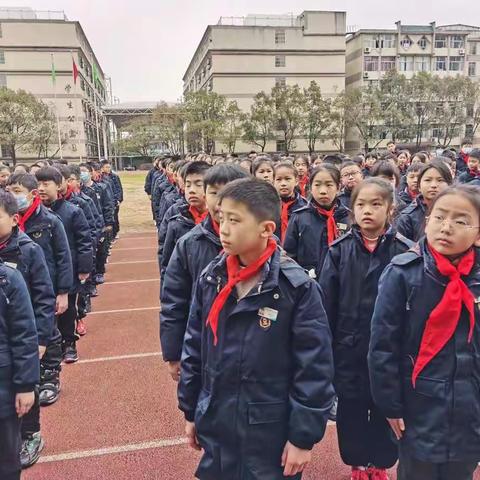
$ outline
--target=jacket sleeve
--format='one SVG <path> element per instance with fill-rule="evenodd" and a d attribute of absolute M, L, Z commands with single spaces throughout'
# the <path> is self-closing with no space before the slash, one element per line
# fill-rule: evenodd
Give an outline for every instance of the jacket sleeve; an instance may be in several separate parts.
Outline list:
<path fill-rule="evenodd" d="M 76 208 L 74 213 L 73 220 L 73 224 L 75 243 L 77 254 L 77 264 L 75 270 L 79 273 L 91 273 L 93 265 L 92 239 L 90 233 L 90 228 L 83 212 L 80 208 Z"/>
<path fill-rule="evenodd" d="M 198 399 L 201 388 L 201 367 L 202 363 L 201 354 L 202 329 L 204 323 L 202 313 L 202 287 L 201 277 L 195 286 L 193 300 L 188 319 L 187 328 L 184 339 L 181 361 L 181 369 L 180 378 L 178 386 L 178 393 L 179 409 L 184 412 L 185 417 L 187 421 L 194 421 L 194 417 Z"/>
<path fill-rule="evenodd" d="M 114 181 L 117 191 L 117 198 L 120 204 L 121 203 L 122 203 L 124 198 L 123 195 L 123 188 L 120 176 L 118 174 L 114 174 L 113 179 L 114 177 Z"/>
<path fill-rule="evenodd" d="M 292 258 L 296 260 L 298 255 L 298 216 L 294 213 L 288 224 L 284 244 L 283 246 L 288 255 Z"/>
<path fill-rule="evenodd" d="M 113 225 L 114 221 L 114 204 L 113 195 L 109 186 L 106 183 L 106 188 L 102 189 L 101 199 L 102 207 L 102 211 L 104 218 L 105 225 L 110 226 L 108 225 Z"/>
<path fill-rule="evenodd" d="M 164 274 L 161 293 L 160 336 L 163 357 L 165 361 L 180 361 L 183 341 L 187 323 L 192 292 L 192 279 L 188 268 L 187 261 L 186 242 L 180 240 L 175 247 Z"/>
<path fill-rule="evenodd" d="M 403 380 L 401 372 L 401 348 L 404 326 L 403 324 L 407 317 L 406 305 L 407 301 L 407 294 L 405 284 L 398 268 L 390 264 L 383 273 L 380 279 L 378 293 L 371 325 L 371 335 L 368 358 L 369 373 L 373 398 L 375 402 L 387 418 L 403 418 L 402 384 Z"/>
<path fill-rule="evenodd" d="M 398 218 L 396 224 L 396 230 L 407 238 L 413 241 L 414 239 L 414 233 L 413 229 L 411 216 L 405 213 L 401 213 Z"/>
<path fill-rule="evenodd" d="M 86 201 L 82 203 L 82 210 L 84 214 L 89 227 L 92 244 L 96 243 L 97 233 L 96 220 L 93 213 L 91 208 L 88 202 L 86 202 Z"/>
<path fill-rule="evenodd" d="M 39 382 L 40 378 L 38 351 L 38 342 L 33 309 L 30 301 L 28 301 L 29 295 L 27 287 L 23 278 L 20 272 L 15 270 L 12 274 L 6 293 L 8 300 L 7 312 L 6 313 L 8 327 L 8 332 L 12 361 L 12 381 L 16 392 L 31 392 Z"/>
<path fill-rule="evenodd" d="M 55 218 L 53 221 L 52 235 L 53 249 L 55 257 L 56 279 L 55 286 L 56 290 L 56 294 L 64 294 L 69 292 L 73 285 L 73 270 L 72 259 L 67 236 L 63 224 L 59 219 Z"/>
<path fill-rule="evenodd" d="M 319 282 L 322 292 L 322 296 L 325 309 L 332 334 L 335 336 L 338 311 L 338 297 L 340 289 L 340 279 L 338 267 L 339 263 L 338 253 L 334 249 L 330 248 L 325 259 L 320 276 Z"/>
<path fill-rule="evenodd" d="M 152 182 L 154 170 L 154 168 L 153 168 L 148 171 L 148 172 L 145 179 L 144 190 L 147 195 L 151 195 L 152 189 Z"/>
<path fill-rule="evenodd" d="M 292 324 L 292 335 L 291 354 L 294 367 L 292 382 L 289 398 L 290 408 L 289 429 L 288 438 L 290 442 L 299 448 L 310 449 L 321 440 L 324 434 L 329 413 L 334 402 L 333 375 L 333 359 L 331 343 L 331 335 L 322 301 L 320 288 L 315 281 L 309 279 L 297 301 Z"/>
<path fill-rule="evenodd" d="M 174 220 L 168 223 L 167 231 L 161 254 L 161 279 L 163 282 L 164 275 L 175 246 L 176 240 L 176 221 Z"/>
<path fill-rule="evenodd" d="M 38 334 L 38 343 L 42 346 L 47 346 L 53 333 L 55 312 L 56 299 L 45 258 L 41 247 L 33 242 L 30 251 L 30 277 L 28 280 L 28 285 L 36 323 L 36 327 Z"/>

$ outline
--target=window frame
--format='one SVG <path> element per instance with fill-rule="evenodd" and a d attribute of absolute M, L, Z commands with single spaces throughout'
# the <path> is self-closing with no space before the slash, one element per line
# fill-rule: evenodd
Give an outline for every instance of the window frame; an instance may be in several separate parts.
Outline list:
<path fill-rule="evenodd" d="M 448 57 L 446 56 L 439 56 L 435 57 L 435 71 L 448 71 Z M 443 63 L 444 67 L 443 69 L 438 68 L 439 63 Z"/>
<path fill-rule="evenodd" d="M 275 29 L 274 39 L 276 45 L 282 45 L 286 43 L 286 30 L 284 29 Z M 283 37 L 283 41 L 281 41 L 282 39 Z"/>
<path fill-rule="evenodd" d="M 448 62 L 448 71 L 462 72 L 464 69 L 464 57 L 460 56 L 450 56 Z M 456 64 L 457 62 L 459 68 L 454 69 L 452 68 L 452 64 Z M 454 59 L 459 59 L 457 60 L 452 60 Z"/>
<path fill-rule="evenodd" d="M 275 55 L 275 68 L 281 68 L 286 67 L 286 56 L 284 55 Z"/>
<path fill-rule="evenodd" d="M 448 36 L 444 34 L 440 34 L 435 37 L 434 47 L 437 48 L 448 48 Z M 439 40 L 442 39 L 442 45 L 438 45 L 437 42 L 441 41 Z"/>

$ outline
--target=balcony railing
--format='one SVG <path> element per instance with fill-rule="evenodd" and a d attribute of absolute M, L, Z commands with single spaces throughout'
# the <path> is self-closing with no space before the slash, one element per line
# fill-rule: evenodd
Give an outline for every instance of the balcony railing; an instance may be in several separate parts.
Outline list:
<path fill-rule="evenodd" d="M 63 10 L 62 11 L 35 10 L 28 8 L 15 8 L 9 7 L 7 8 L 0 8 L 0 19 L 29 20 L 54 20 L 69 21 Z"/>

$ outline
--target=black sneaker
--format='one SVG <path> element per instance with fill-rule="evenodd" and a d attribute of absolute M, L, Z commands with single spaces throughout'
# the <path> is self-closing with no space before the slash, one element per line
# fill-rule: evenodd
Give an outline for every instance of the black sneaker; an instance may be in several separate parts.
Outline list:
<path fill-rule="evenodd" d="M 75 343 L 65 344 L 64 358 L 64 362 L 68 364 L 77 362 L 79 358 L 78 355 Z"/>
<path fill-rule="evenodd" d="M 30 434 L 27 438 L 22 440 L 22 447 L 21 451 L 20 456 L 21 465 L 23 469 L 27 468 L 33 465 L 39 460 L 40 454 L 44 447 L 44 441 L 42 437 L 40 432 L 35 432 L 37 433 Z"/>
<path fill-rule="evenodd" d="M 328 420 L 333 421 L 331 422 L 336 422 L 337 412 L 338 401 L 338 397 L 335 397 L 334 403 L 328 415 Z"/>
<path fill-rule="evenodd" d="M 90 297 L 94 298 L 98 296 L 98 292 L 96 287 L 93 287 L 90 293 Z"/>
<path fill-rule="evenodd" d="M 102 274 L 97 274 L 95 277 L 95 283 L 98 284 L 103 284 L 105 281 L 104 275 Z"/>
<path fill-rule="evenodd" d="M 39 400 L 40 406 L 46 406 L 50 405 L 54 403 L 58 400 L 61 389 L 59 375 L 59 371 L 55 370 L 49 370 L 47 369 L 41 372 L 39 394 Z"/>

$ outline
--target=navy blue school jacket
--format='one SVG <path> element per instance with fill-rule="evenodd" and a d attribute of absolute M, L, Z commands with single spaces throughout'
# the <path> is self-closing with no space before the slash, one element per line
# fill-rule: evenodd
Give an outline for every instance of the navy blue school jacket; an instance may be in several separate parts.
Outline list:
<path fill-rule="evenodd" d="M 123 189 L 120 177 L 116 173 L 112 172 L 109 174 L 103 174 L 103 180 L 108 183 L 111 187 L 116 206 L 117 205 L 123 202 Z"/>
<path fill-rule="evenodd" d="M 78 273 L 91 273 L 93 265 L 93 258 L 92 241 L 88 224 L 84 214 L 80 208 L 62 199 L 58 199 L 49 206 L 60 218 L 65 228 L 71 253 L 73 269 L 73 286 L 70 293 L 76 293 L 80 285 L 78 277 Z"/>
<path fill-rule="evenodd" d="M 113 195 L 111 189 L 107 183 L 103 182 L 93 182 L 92 186 L 91 186 L 97 195 L 100 206 L 104 220 L 105 226 L 110 226 L 114 224 L 114 213 L 115 207 Z"/>
<path fill-rule="evenodd" d="M 458 182 L 462 184 L 469 184 L 474 180 L 479 178 L 478 175 L 475 175 L 470 172 L 468 169 L 464 171 L 458 176 Z"/>
<path fill-rule="evenodd" d="M 161 224 L 167 210 L 174 204 L 179 200 L 184 197 L 177 188 L 176 188 L 171 191 L 165 191 L 161 198 L 157 214 L 158 216 L 157 220 L 157 224 Z"/>
<path fill-rule="evenodd" d="M 53 333 L 56 301 L 52 283 L 42 249 L 25 234 L 15 227 L 9 240 L 5 247 L 0 250 L 0 259 L 9 266 L 18 270 L 22 275 L 28 288 L 34 313 L 39 345 L 47 346 Z"/>
<path fill-rule="evenodd" d="M 25 227 L 25 233 L 37 244 L 41 247 L 45 257 L 55 293 L 56 295 L 68 293 L 73 288 L 73 270 L 71 253 L 66 232 L 61 220 L 57 215 L 50 211 L 44 205 L 39 205 L 36 211 L 27 221 Z"/>
<path fill-rule="evenodd" d="M 148 171 L 148 172 L 146 176 L 144 186 L 144 190 L 147 195 L 151 195 L 152 194 L 152 190 L 153 184 L 158 175 L 162 174 L 161 173 L 158 169 L 154 168 L 153 168 Z"/>
<path fill-rule="evenodd" d="M 67 201 L 81 209 L 85 216 L 85 218 L 89 227 L 92 244 L 92 248 L 96 247 L 97 239 L 97 232 L 96 221 L 94 217 L 93 213 L 88 202 L 86 201 L 80 196 L 74 193 L 70 197 Z"/>
<path fill-rule="evenodd" d="M 20 272 L 0 262 L 0 418 L 6 418 L 16 415 L 15 404 L 15 393 L 34 391 L 35 385 L 39 383 L 40 378 L 37 333 L 35 325 L 35 319 L 26 284 Z"/>
<path fill-rule="evenodd" d="M 376 249 L 371 253 L 365 246 L 358 227 L 354 225 L 351 231 L 333 243 L 328 252 L 320 277 L 320 285 L 322 289 L 325 308 L 332 332 L 335 369 L 335 390 L 339 396 L 352 399 L 370 399 L 369 377 L 367 363 L 368 348 L 370 337 L 370 325 L 378 289 L 378 282 L 381 274 L 394 256 L 405 252 L 414 244 L 391 228 L 380 238 Z"/>
<path fill-rule="evenodd" d="M 459 174 L 468 170 L 468 163 L 469 155 L 462 152 L 460 152 L 456 160 L 456 170 Z"/>
<path fill-rule="evenodd" d="M 203 222 L 197 225 L 177 242 L 165 272 L 161 291 L 160 338 L 163 357 L 165 361 L 180 361 L 182 348 L 194 286 L 204 268 L 218 255 L 222 248 L 220 240 L 213 229 L 211 219 L 209 215 Z"/>
<path fill-rule="evenodd" d="M 183 347 L 180 380 L 178 388 L 179 406 L 188 421 L 195 421 L 197 436 L 204 452 L 196 474 L 200 479 L 235 480 L 283 480 L 283 470 L 280 464 L 283 449 L 287 440 L 299 448 L 310 449 L 322 439 L 334 395 L 332 383 L 333 370 L 330 332 L 321 297 L 320 287 L 294 262 L 278 249 L 263 268 L 258 285 L 244 298 L 237 300 L 236 291 L 232 292 L 219 316 L 218 344 L 214 347 L 212 329 L 205 324 L 212 304 L 219 291 L 226 283 L 226 255 L 219 256 L 207 266 L 197 282 Z"/>
<path fill-rule="evenodd" d="M 93 199 L 86 193 L 81 191 L 80 193 L 74 194 L 86 201 L 92 213 L 94 220 L 96 234 L 97 242 L 98 244 L 98 240 L 102 235 L 103 230 L 105 226 L 103 216 L 99 210 L 98 211 L 97 205 Z"/>
<path fill-rule="evenodd" d="M 406 429 L 401 442 L 410 455 L 421 461 L 437 463 L 463 461 L 480 461 L 480 312 L 479 308 L 480 290 L 480 257 L 477 249 L 475 264 L 470 274 L 462 278 L 475 298 L 475 324 L 472 342 L 467 342 L 469 323 L 465 306 L 455 333 L 440 352 L 424 369 L 417 378 L 415 390 L 412 385 L 412 372 L 428 317 L 443 296 L 448 279 L 439 273 L 423 239 L 414 249 L 393 259 L 380 278 L 379 291 L 372 320 L 371 340 L 368 359 L 372 392 L 375 402 L 388 418 L 404 418 Z"/>
<path fill-rule="evenodd" d="M 191 215 L 188 210 L 189 206 L 190 205 L 186 204 L 179 207 L 179 213 L 173 217 L 171 219 L 168 223 L 164 244 L 163 245 L 161 261 L 161 277 L 162 279 L 175 246 L 179 239 L 195 227 L 195 223 Z"/>
<path fill-rule="evenodd" d="M 307 205 L 308 201 L 299 194 L 301 193 L 295 192 L 295 202 L 291 205 L 289 206 L 288 211 L 288 215 L 289 221 L 291 217 L 293 212 Z M 275 235 L 278 239 L 281 239 L 281 224 L 276 226 Z"/>
<path fill-rule="evenodd" d="M 161 176 L 163 177 L 158 177 L 153 188 L 151 202 L 152 200 L 152 206 L 155 218 L 157 222 L 162 220 L 159 217 L 159 211 L 162 195 L 166 192 L 170 192 L 174 190 L 175 186 L 171 184 L 166 176 Z"/>
<path fill-rule="evenodd" d="M 351 196 L 352 190 L 344 189 L 342 191 L 337 197 L 343 207 L 350 209 L 351 201 Z"/>
<path fill-rule="evenodd" d="M 413 202 L 414 199 L 410 194 L 407 187 L 398 192 L 397 196 L 407 205 L 408 205 Z"/>
<path fill-rule="evenodd" d="M 315 278 L 319 277 L 328 248 L 327 233 L 327 221 L 325 217 L 319 214 L 311 200 L 306 206 L 294 211 L 290 220 L 284 244 L 284 248 L 289 256 L 295 260 Z M 337 199 L 336 206 L 336 211 L 334 215 L 340 234 L 346 233 L 350 224 L 350 210 L 346 209 Z"/>
<path fill-rule="evenodd" d="M 400 233 L 412 241 L 417 242 L 424 234 L 425 225 L 426 207 L 422 195 L 418 195 L 416 199 L 402 211 L 396 220 L 396 227 L 399 233 Z"/>

